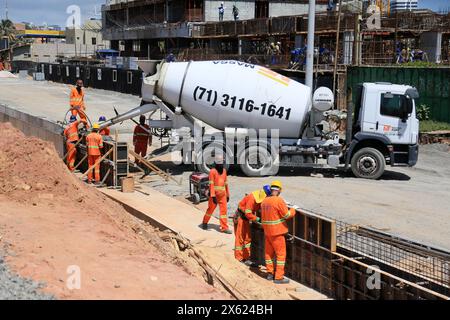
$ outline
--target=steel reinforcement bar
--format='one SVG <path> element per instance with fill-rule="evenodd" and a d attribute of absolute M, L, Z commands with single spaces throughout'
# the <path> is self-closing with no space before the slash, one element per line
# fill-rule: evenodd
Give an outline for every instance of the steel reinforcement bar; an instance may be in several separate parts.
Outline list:
<path fill-rule="evenodd" d="M 295 218 L 288 223 L 286 272 L 287 276 L 332 298 L 342 300 L 450 300 L 449 281 L 449 271 L 450 255 L 445 251 L 424 246 L 417 243 L 358 226 L 347 224 L 304 210 L 298 210 Z M 260 264 L 264 264 L 264 233 L 260 226 L 252 224 L 252 260 Z"/>

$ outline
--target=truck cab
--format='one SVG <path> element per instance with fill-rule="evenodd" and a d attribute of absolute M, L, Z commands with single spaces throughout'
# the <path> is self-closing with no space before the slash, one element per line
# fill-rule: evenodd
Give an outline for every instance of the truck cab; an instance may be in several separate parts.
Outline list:
<path fill-rule="evenodd" d="M 351 137 L 346 136 L 349 147 L 347 155 L 347 165 L 351 163 L 352 170 L 356 176 L 368 178 L 379 176 L 380 168 L 387 164 L 393 166 L 414 166 L 418 158 L 418 146 L 419 122 L 416 116 L 415 100 L 419 97 L 417 90 L 410 86 L 385 83 L 365 83 L 357 87 Z"/>

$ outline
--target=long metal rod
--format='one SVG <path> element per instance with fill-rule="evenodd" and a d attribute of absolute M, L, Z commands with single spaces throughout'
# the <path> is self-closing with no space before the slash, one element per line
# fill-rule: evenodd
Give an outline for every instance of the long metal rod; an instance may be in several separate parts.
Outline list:
<path fill-rule="evenodd" d="M 340 36 L 341 16 L 342 4 L 342 0 L 339 0 L 338 16 L 337 27 L 336 39 L 335 52 L 335 57 L 333 75 L 333 93 L 335 97 L 336 95 L 336 85 L 337 69 L 337 65 L 339 54 L 339 46 Z"/>
<path fill-rule="evenodd" d="M 315 24 L 315 10 L 316 0 L 309 0 L 308 24 L 307 47 L 307 54 L 305 84 L 311 88 L 311 94 L 314 90 L 313 83 L 313 79 L 314 57 L 314 46 Z"/>

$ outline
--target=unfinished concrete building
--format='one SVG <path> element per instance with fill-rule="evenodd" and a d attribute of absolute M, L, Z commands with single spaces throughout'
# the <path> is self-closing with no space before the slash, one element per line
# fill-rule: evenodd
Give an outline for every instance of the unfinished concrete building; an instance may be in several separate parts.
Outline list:
<path fill-rule="evenodd" d="M 114 0 L 103 6 L 104 38 L 111 41 L 111 47 L 120 51 L 122 56 L 134 56 L 148 59 L 160 59 L 173 52 L 179 60 L 234 59 L 269 65 L 275 68 L 286 68 L 293 59 L 292 52 L 297 48 L 304 48 L 307 29 L 308 0 L 274 1 L 224 1 L 224 10 L 223 21 L 219 21 L 219 7 L 222 1 L 194 0 L 185 1 L 177 0 L 139 0 L 129 1 Z M 378 17 L 365 12 L 364 6 L 356 7 L 353 3 L 342 6 L 340 16 L 335 8 L 329 8 L 329 0 L 317 0 L 316 37 L 315 45 L 319 52 L 327 51 L 328 57 L 318 60 L 318 64 L 328 65 L 327 69 L 334 67 L 334 60 L 339 65 L 376 65 L 402 63 L 410 60 L 411 55 L 419 49 L 426 53 L 424 60 L 437 63 L 447 62 L 450 30 L 449 16 L 437 14 L 427 10 L 399 12 L 388 14 L 384 12 Z M 239 10 L 239 19 L 235 20 L 231 11 L 234 4 Z"/>

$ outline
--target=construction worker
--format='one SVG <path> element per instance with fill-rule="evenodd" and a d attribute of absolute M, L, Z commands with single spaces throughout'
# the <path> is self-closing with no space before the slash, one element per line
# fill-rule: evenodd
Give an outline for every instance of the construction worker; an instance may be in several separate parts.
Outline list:
<path fill-rule="evenodd" d="M 263 227 L 265 236 L 265 260 L 267 272 L 268 274 L 267 279 L 277 284 L 284 284 L 289 282 L 289 279 L 284 277 L 284 270 L 286 258 L 286 245 L 285 236 L 288 231 L 286 220 L 293 218 L 296 212 L 294 207 L 289 210 L 284 200 L 279 196 L 282 190 L 282 185 L 280 181 L 273 181 L 271 184 L 271 195 L 263 200 L 261 207 L 261 223 Z M 276 261 L 276 268 L 274 268 L 274 264 Z"/>
<path fill-rule="evenodd" d="M 150 133 L 150 128 L 145 122 L 146 120 L 144 115 L 140 115 L 139 124 L 135 127 L 134 131 L 133 140 L 133 144 L 135 149 L 134 152 L 143 157 L 147 156 L 147 146 L 152 146 L 152 136 Z M 139 162 L 136 158 L 136 165 L 139 165 Z"/>
<path fill-rule="evenodd" d="M 71 91 L 70 96 L 70 100 L 71 114 L 74 116 L 79 116 L 81 121 L 87 126 L 87 119 L 85 111 L 84 95 L 85 97 L 83 86 L 83 81 L 79 78 L 76 83 L 76 87 L 72 88 Z"/>
<path fill-rule="evenodd" d="M 79 141 L 78 127 L 80 122 L 77 120 L 76 116 L 71 116 L 68 124 L 64 131 L 64 136 L 66 140 L 67 158 L 67 165 L 70 171 L 74 172 L 74 167 L 76 159 L 77 152 L 75 144 Z"/>
<path fill-rule="evenodd" d="M 95 164 L 95 168 L 88 173 L 88 183 L 92 183 L 93 174 L 95 170 L 95 180 L 96 184 L 100 184 L 100 163 L 96 162 L 101 158 L 101 150 L 103 147 L 103 140 L 102 136 L 98 133 L 99 129 L 99 123 L 94 123 L 92 128 L 92 132 L 87 135 L 86 140 L 88 156 L 88 165 L 90 169 Z"/>
<path fill-rule="evenodd" d="M 100 135 L 103 136 L 110 136 L 110 128 L 108 127 L 101 129 L 99 132 Z M 106 117 L 104 116 L 100 116 L 98 121 L 99 123 L 104 122 L 106 121 Z"/>
<path fill-rule="evenodd" d="M 227 170 L 223 167 L 224 160 L 222 156 L 217 156 L 214 166 L 210 171 L 209 176 L 209 195 L 208 208 L 204 216 L 202 226 L 203 229 L 206 230 L 208 226 L 207 225 L 217 206 L 218 205 L 220 209 L 220 214 L 219 218 L 220 222 L 220 231 L 227 234 L 232 234 L 228 227 L 227 204 L 229 200 L 229 189 L 227 179 Z"/>
<path fill-rule="evenodd" d="M 260 209 L 260 205 L 265 198 L 271 194 L 271 190 L 269 185 L 265 185 L 261 190 L 254 191 L 246 196 L 240 201 L 234 217 L 235 245 L 234 252 L 235 258 L 239 261 L 244 263 L 249 266 L 253 266 L 250 260 L 249 261 L 250 255 L 251 240 L 250 227 L 250 222 L 260 222 L 260 217 L 257 216 L 257 213 Z"/>

